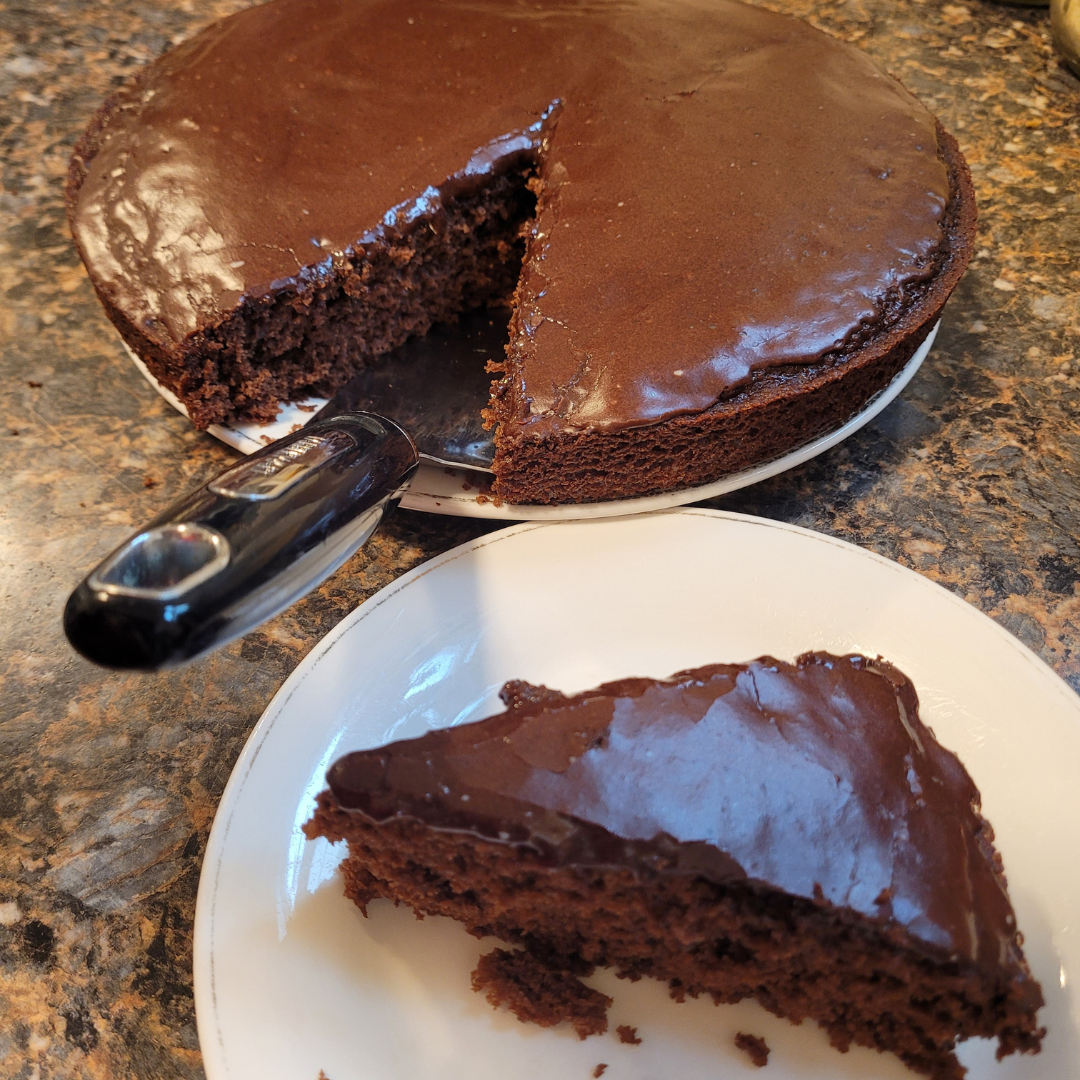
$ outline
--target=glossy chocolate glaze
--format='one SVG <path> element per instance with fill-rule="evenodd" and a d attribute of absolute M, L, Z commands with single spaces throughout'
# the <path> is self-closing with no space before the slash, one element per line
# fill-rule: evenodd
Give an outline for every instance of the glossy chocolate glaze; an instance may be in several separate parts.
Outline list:
<path fill-rule="evenodd" d="M 440 206 L 496 169 L 537 160 L 544 187 L 519 289 L 519 316 L 511 347 L 520 364 L 511 393 L 513 421 L 530 431 L 626 428 L 705 408 L 765 367 L 815 362 L 879 317 L 886 292 L 931 275 L 949 186 L 931 115 L 860 52 L 790 18 L 725 0 L 514 3 L 510 0 L 276 0 L 220 22 L 158 60 L 109 108 L 72 212 L 73 231 L 95 283 L 108 300 L 168 353 L 196 329 L 221 322 L 241 301 L 306 289 L 390 234 L 440 226 Z"/>
<path fill-rule="evenodd" d="M 507 711 L 483 721 L 348 755 L 333 764 L 327 781 L 338 804 L 379 824 L 397 817 L 418 819 L 437 829 L 465 831 L 532 850 L 550 865 L 602 866 L 703 876 L 718 883 L 748 881 L 847 909 L 905 930 L 934 959 L 964 959 L 987 971 L 1021 971 L 1013 914 L 991 845 L 992 833 L 978 813 L 979 792 L 955 755 L 942 748 L 919 718 L 916 692 L 907 678 L 882 660 L 811 652 L 792 665 L 765 657 L 745 665 L 715 665 L 677 674 L 668 680 L 626 679 L 571 697 L 520 683 L 506 684 Z"/>

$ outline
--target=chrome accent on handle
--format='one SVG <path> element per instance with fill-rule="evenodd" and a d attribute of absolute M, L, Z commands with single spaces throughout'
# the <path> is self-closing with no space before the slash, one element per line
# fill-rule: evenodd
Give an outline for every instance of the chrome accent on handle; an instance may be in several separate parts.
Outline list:
<path fill-rule="evenodd" d="M 269 500 L 279 498 L 314 469 L 326 464 L 336 457 L 356 447 L 356 441 L 346 431 L 336 430 L 318 434 L 307 434 L 267 456 L 241 462 L 214 479 L 208 486 L 212 492 L 225 497 L 256 501 Z"/>
<path fill-rule="evenodd" d="M 87 580 L 90 589 L 111 595 L 173 601 L 229 566 L 231 553 L 228 541 L 220 532 L 208 526 L 188 522 L 167 524 L 143 532 L 131 538 L 94 570 Z"/>

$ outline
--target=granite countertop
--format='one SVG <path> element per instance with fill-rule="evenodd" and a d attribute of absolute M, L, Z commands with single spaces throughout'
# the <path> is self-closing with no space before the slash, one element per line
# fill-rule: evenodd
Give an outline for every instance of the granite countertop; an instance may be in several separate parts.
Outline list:
<path fill-rule="evenodd" d="M 82 128 L 108 92 L 145 62 L 212 19 L 246 6 L 241 0 L 0 0 L 0 92 L 3 132 L 0 253 L 2 380 L 0 499 L 0 736 L 6 768 L 0 787 L 0 1077 L 201 1077 L 192 995 L 192 925 L 200 862 L 219 797 L 246 736 L 283 680 L 317 640 L 358 603 L 419 562 L 494 527 L 489 523 L 402 513 L 316 593 L 264 628 L 188 669 L 156 676 L 108 673 L 72 654 L 59 631 L 61 610 L 72 585 L 126 534 L 235 458 L 233 452 L 194 430 L 135 375 L 83 272 L 65 226 L 62 191 L 69 153 Z M 793 522 L 870 547 L 936 580 L 994 618 L 1080 689 L 1080 398 L 1080 84 L 1053 55 L 1046 10 L 1003 6 L 983 0 L 933 4 L 922 0 L 774 0 L 769 6 L 795 14 L 866 50 L 904 81 L 957 136 L 974 174 L 981 214 L 977 255 L 946 311 L 937 345 L 902 397 L 853 438 L 793 473 L 709 504 Z"/>

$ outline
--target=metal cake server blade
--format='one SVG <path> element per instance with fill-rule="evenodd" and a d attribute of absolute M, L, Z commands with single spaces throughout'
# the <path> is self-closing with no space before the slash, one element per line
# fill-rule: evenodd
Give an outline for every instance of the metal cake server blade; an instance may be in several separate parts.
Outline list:
<path fill-rule="evenodd" d="M 433 463 L 478 470 L 489 469 L 494 456 L 493 433 L 484 430 L 481 412 L 488 400 L 491 381 L 486 362 L 503 358 L 509 312 L 484 310 L 462 318 L 460 324 L 438 327 L 382 358 L 336 393 L 307 426 L 253 453 L 168 509 L 107 556 L 73 591 L 64 611 L 64 629 L 72 645 L 86 658 L 108 667 L 149 671 L 177 666 L 226 644 L 280 613 L 322 582 L 362 546 L 407 490 L 422 457 Z"/>
<path fill-rule="evenodd" d="M 391 418 L 409 434 L 421 457 L 433 463 L 489 471 L 494 457 L 493 431 L 485 430 L 480 410 L 487 404 L 492 377 L 486 370 L 487 361 L 501 362 L 508 337 L 509 310 L 495 309 L 470 313 L 455 324 L 434 326 L 426 335 L 411 339 L 384 359 L 360 372 L 334 395 L 314 417 L 320 420 L 347 412 L 371 412 Z"/>

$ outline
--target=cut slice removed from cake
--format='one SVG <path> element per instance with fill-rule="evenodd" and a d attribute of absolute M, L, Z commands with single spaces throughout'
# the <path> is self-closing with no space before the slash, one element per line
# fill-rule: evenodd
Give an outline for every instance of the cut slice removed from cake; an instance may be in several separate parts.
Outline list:
<path fill-rule="evenodd" d="M 1040 1049 L 1042 992 L 1027 967 L 991 827 L 979 812 L 980 794 L 960 762 L 919 718 L 916 691 L 906 676 L 881 659 L 808 652 L 791 665 L 766 656 L 746 664 L 705 666 L 661 680 L 632 677 L 571 696 L 519 681 L 502 690 L 506 711 L 486 720 L 347 755 L 333 765 L 306 834 L 349 843 L 343 867 L 347 894 L 362 908 L 379 896 L 409 905 L 420 915 L 450 915 L 476 936 L 496 935 L 525 955 L 500 950 L 481 961 L 473 986 L 535 1023 L 569 1019 L 581 1034 L 604 1030 L 602 997 L 574 980 L 603 965 L 632 980 L 647 975 L 667 982 L 675 998 L 708 994 L 718 1003 L 750 998 L 797 1023 L 812 1017 L 841 1051 L 854 1043 L 894 1053 L 915 1071 L 943 1080 L 965 1073 L 953 1052 L 958 1039 L 997 1038 L 999 1056 Z"/>

